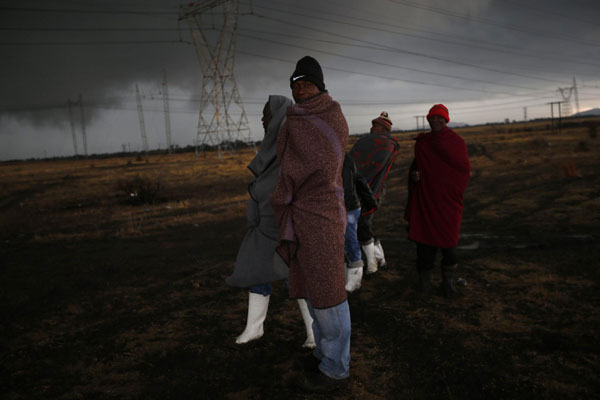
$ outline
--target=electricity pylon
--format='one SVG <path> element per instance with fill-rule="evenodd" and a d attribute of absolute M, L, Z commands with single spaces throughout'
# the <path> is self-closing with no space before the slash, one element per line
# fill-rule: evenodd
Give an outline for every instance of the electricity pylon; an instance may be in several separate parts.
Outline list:
<path fill-rule="evenodd" d="M 205 0 L 191 3 L 181 9 L 180 20 L 186 20 L 189 26 L 192 40 L 201 68 L 203 78 L 196 143 L 196 156 L 200 146 L 209 145 L 217 147 L 219 158 L 225 150 L 233 153 L 233 148 L 237 141 L 242 141 L 247 143 L 251 142 L 251 133 L 247 116 L 237 86 L 234 74 L 234 68 L 238 13 L 238 0 Z"/>
<path fill-rule="evenodd" d="M 562 110 L 562 114 L 565 116 L 569 116 L 571 113 L 571 98 L 574 88 L 575 87 L 568 87 L 564 88 L 558 88 L 558 92 L 559 92 L 562 98 L 562 102 L 559 103 L 559 110 Z M 562 103 L 562 108 L 561 106 Z"/>
<path fill-rule="evenodd" d="M 136 84 L 135 89 L 136 87 L 136 98 L 138 114 L 141 135 L 144 152 L 146 155 L 148 152 L 148 141 L 145 128 L 145 123 L 142 102 L 140 92 L 138 85 Z"/>
<path fill-rule="evenodd" d="M 167 145 L 168 154 L 171 154 L 172 150 L 171 131 L 170 117 L 169 106 L 168 92 L 167 77 L 166 70 L 163 69 L 163 80 L 162 85 L 163 103 L 164 109 L 165 129 Z"/>
<path fill-rule="evenodd" d="M 573 78 L 573 85 L 570 87 L 562 88 L 558 88 L 558 92 L 560 93 L 563 100 L 563 107 L 564 115 L 567 116 L 571 114 L 572 107 L 571 106 L 572 102 L 571 99 L 573 94 L 576 96 L 574 96 L 576 112 L 579 113 L 579 102 L 577 84 L 574 76 Z"/>

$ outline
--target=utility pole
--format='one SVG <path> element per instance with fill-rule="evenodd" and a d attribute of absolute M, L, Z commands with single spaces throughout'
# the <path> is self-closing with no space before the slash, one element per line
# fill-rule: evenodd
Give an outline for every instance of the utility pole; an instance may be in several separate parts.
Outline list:
<path fill-rule="evenodd" d="M 85 122 L 84 109 L 83 105 L 82 96 L 83 95 L 79 94 L 79 100 L 81 119 L 82 130 L 83 144 L 84 156 L 86 157 L 88 156 L 87 145 L 87 140 Z"/>
<path fill-rule="evenodd" d="M 561 104 L 565 102 L 559 101 L 555 102 L 550 102 L 546 104 L 550 104 L 551 108 L 551 129 L 553 134 L 554 132 L 554 107 L 555 103 L 557 105 L 559 118 L 558 119 L 558 129 L 559 135 L 561 132 L 561 125 L 562 119 Z"/>
<path fill-rule="evenodd" d="M 580 112 L 578 94 L 577 84 L 574 76 L 573 78 L 573 84 L 575 99 L 577 113 L 579 113 Z"/>
<path fill-rule="evenodd" d="M 558 102 L 558 111 L 559 115 L 558 126 L 559 135 L 561 133 L 562 117 L 561 108 L 561 104 L 564 102 Z"/>
<path fill-rule="evenodd" d="M 74 154 L 76 158 L 78 155 L 78 149 L 74 122 L 73 115 L 72 107 L 73 103 L 69 98 L 68 100 L 68 106 L 70 122 L 72 134 L 73 143 L 74 149 Z"/>
<path fill-rule="evenodd" d="M 416 117 L 415 115 L 416 121 L 416 127 L 417 131 L 420 129 L 419 120 L 421 120 L 421 126 L 424 131 L 425 127 L 425 118 L 426 116 L 421 115 L 417 115 Z"/>
<path fill-rule="evenodd" d="M 527 107 L 523 107 L 524 117 L 524 121 L 527 121 Z"/>
<path fill-rule="evenodd" d="M 167 145 L 168 154 L 171 154 L 172 150 L 171 137 L 171 131 L 170 116 L 168 94 L 167 76 L 165 68 L 163 70 L 163 78 L 162 87 L 163 97 L 165 125 L 165 129 Z"/>
<path fill-rule="evenodd" d="M 554 133 L 554 104 L 556 104 L 556 102 L 550 102 L 546 104 L 548 104 L 550 105 L 551 111 L 551 132 Z"/>
<path fill-rule="evenodd" d="M 138 85 L 136 83 L 136 94 L 137 106 L 139 121 L 142 140 L 144 151 L 147 155 L 148 149 L 148 142 L 146 133 L 145 128 L 144 116 L 143 111 L 141 97 Z"/>

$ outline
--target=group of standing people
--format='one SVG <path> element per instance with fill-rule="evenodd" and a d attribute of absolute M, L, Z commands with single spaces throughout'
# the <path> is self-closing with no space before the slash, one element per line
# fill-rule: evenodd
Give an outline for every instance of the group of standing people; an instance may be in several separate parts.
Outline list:
<path fill-rule="evenodd" d="M 371 135 L 364 136 L 347 152 L 348 126 L 340 106 L 327 92 L 319 62 L 307 55 L 298 61 L 290 79 L 293 101 L 283 96 L 270 96 L 263 110 L 264 137 L 258 153 L 248 167 L 255 177 L 249 186 L 248 231 L 241 245 L 233 274 L 227 280 L 228 285 L 249 288 L 247 327 L 235 342 L 241 344 L 261 337 L 272 289 L 271 282 L 285 279 L 291 298 L 297 299 L 306 329 L 305 347 L 314 349 L 311 353 L 297 357 L 294 364 L 304 372 L 297 383 L 308 392 L 327 392 L 342 387 L 348 380 L 350 372 L 350 347 L 351 325 L 347 294 L 361 287 L 363 266 L 366 274 L 373 273 L 386 264 L 381 242 L 373 235 L 373 216 L 383 202 L 386 179 L 400 147 L 391 134 L 392 122 L 386 111 L 372 121 Z M 447 108 L 436 104 L 428 116 L 433 131 L 417 136 L 415 147 L 415 158 L 410 169 L 409 198 L 405 216 L 409 224 L 409 239 L 417 242 L 417 262 L 421 292 L 429 292 L 431 284 L 429 277 L 438 248 L 442 248 L 443 294 L 455 293 L 450 272 L 457 266 L 453 249 L 456 245 L 462 212 L 462 198 L 469 172 L 469 164 L 464 141 L 445 124 L 449 121 Z M 363 265 L 361 248 L 367 265 Z"/>

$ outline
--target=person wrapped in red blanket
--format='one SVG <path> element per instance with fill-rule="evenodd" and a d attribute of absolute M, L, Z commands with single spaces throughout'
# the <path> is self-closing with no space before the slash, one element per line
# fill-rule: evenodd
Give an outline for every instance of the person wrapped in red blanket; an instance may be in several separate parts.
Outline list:
<path fill-rule="evenodd" d="M 414 151 L 414 157 L 409 174 L 409 192 L 405 218 L 408 222 L 408 238 L 417 244 L 417 268 L 419 273 L 420 291 L 425 294 L 430 293 L 432 286 L 430 277 L 434 264 L 437 250 L 441 248 L 442 256 L 442 294 L 448 298 L 458 294 L 452 282 L 452 274 L 457 266 L 455 250 L 458 242 L 463 209 L 463 197 L 470 174 L 470 165 L 465 142 L 460 136 L 447 126 L 449 119 L 448 109 L 443 104 L 435 104 L 426 115 L 432 131 L 417 135 Z"/>
<path fill-rule="evenodd" d="M 302 369 L 306 369 L 298 382 L 302 389 L 311 392 L 325 392 L 334 391 L 347 384 L 350 372 L 350 341 L 351 329 L 350 314 L 345 287 L 344 248 L 344 234 L 346 226 L 346 214 L 341 170 L 348 139 L 348 126 L 339 104 L 333 100 L 326 90 L 320 65 L 313 57 L 305 56 L 297 62 L 295 71 L 289 79 L 295 104 L 287 109 L 287 119 L 277 138 L 277 158 L 280 164 L 280 172 L 277 184 L 270 199 L 279 227 L 278 245 L 276 250 L 289 267 L 289 297 L 305 299 L 311 318 L 316 347 L 308 359 L 298 362 Z"/>

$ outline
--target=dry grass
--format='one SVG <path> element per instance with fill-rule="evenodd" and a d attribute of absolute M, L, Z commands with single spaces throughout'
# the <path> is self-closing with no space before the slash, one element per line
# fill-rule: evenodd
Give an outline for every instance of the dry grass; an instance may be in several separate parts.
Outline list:
<path fill-rule="evenodd" d="M 132 158 L 0 164 L 0 258 L 0 310 L 3 316 L 1 361 L 2 398 L 161 398 L 262 398 L 285 399 L 320 398 L 300 394 L 291 382 L 297 375 L 290 360 L 304 340 L 303 325 L 295 302 L 288 300 L 284 283 L 276 283 L 263 339 L 242 348 L 232 345 L 234 337 L 244 328 L 247 292 L 225 286 L 245 229 L 246 189 L 252 174 L 245 168 L 255 153 L 247 149 L 219 160 L 213 152 L 196 159 L 193 154 L 154 155 L 140 161 Z M 415 246 L 407 241 L 402 213 L 406 198 L 406 172 L 412 156 L 413 133 L 398 134 L 400 153 L 392 170 L 384 205 L 376 215 L 376 232 L 383 242 L 389 267 L 364 280 L 362 290 L 349 298 L 353 323 L 351 381 L 347 390 L 332 397 L 364 399 L 401 398 L 435 399 L 450 398 L 526 399 L 594 398 L 598 392 L 600 309 L 598 261 L 600 216 L 600 140 L 589 133 L 594 120 L 552 134 L 544 122 L 459 129 L 469 147 L 472 175 L 466 192 L 458 276 L 466 279 L 462 297 L 451 302 L 437 295 L 423 300 L 416 295 Z M 117 183 L 138 176 L 160 183 L 161 203 L 129 205 Z"/>
<path fill-rule="evenodd" d="M 214 153 L 206 153 L 197 158 L 192 154 L 163 155 L 153 156 L 141 161 L 130 158 L 43 162 L 32 163 L 27 166 L 23 163 L 1 166 L 0 175 L 4 195 L 1 201 L 0 224 L 5 228 L 3 232 L 13 238 L 24 238 L 49 242 L 56 240 L 100 238 L 110 236 L 125 237 L 129 235 L 141 236 L 181 225 L 192 225 L 209 220 L 216 221 L 224 215 L 244 215 L 247 198 L 245 187 L 251 173 L 245 173 L 245 167 L 254 155 L 253 150 L 243 150 L 233 156 L 226 156 L 219 160 Z M 119 183 L 131 181 L 137 177 L 152 182 L 161 182 L 161 188 L 157 196 L 164 200 L 153 204 L 130 205 L 126 192 L 119 187 Z M 224 199 L 223 192 L 228 193 Z"/>

